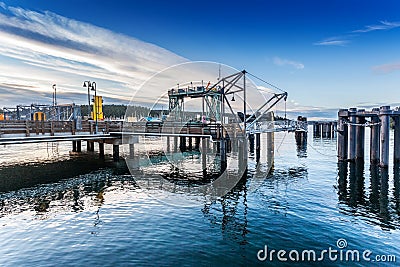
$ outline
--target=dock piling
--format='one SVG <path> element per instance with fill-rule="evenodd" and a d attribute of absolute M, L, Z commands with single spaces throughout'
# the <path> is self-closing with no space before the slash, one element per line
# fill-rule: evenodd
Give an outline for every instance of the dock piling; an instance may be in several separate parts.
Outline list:
<path fill-rule="evenodd" d="M 364 109 L 359 109 L 357 113 L 356 122 L 356 150 L 355 159 L 358 161 L 364 161 L 365 139 L 365 125 L 364 125 L 366 121 L 364 116 L 362 115 L 366 112 L 365 111 Z"/>
<path fill-rule="evenodd" d="M 350 122 L 349 129 L 349 143 L 348 150 L 349 148 L 348 155 L 348 160 L 350 161 L 354 161 L 356 157 L 356 117 L 357 109 L 355 108 L 350 108 L 348 113 L 349 117 L 349 124 Z"/>
<path fill-rule="evenodd" d="M 371 127 L 370 148 L 370 163 L 374 165 L 378 165 L 380 162 L 380 132 L 379 117 L 376 115 L 371 117 Z M 379 108 L 374 108 L 373 110 L 372 108 L 372 112 L 379 113 Z"/>
<path fill-rule="evenodd" d="M 348 128 L 346 123 L 346 119 L 348 115 L 348 110 L 346 109 L 340 109 L 338 113 L 338 129 L 337 133 L 338 151 L 338 158 L 339 162 L 346 161 L 348 156 Z"/>
<path fill-rule="evenodd" d="M 393 116 L 394 122 L 394 149 L 393 153 L 394 157 L 394 162 L 395 164 L 400 163 L 400 116 L 396 114 L 396 116 Z"/>
<path fill-rule="evenodd" d="M 379 113 L 379 117 L 381 121 L 380 142 L 380 166 L 384 168 L 388 167 L 389 159 L 389 141 L 390 119 L 390 115 L 391 113 L 390 106 L 382 106 L 380 109 Z"/>
<path fill-rule="evenodd" d="M 113 158 L 114 162 L 118 162 L 119 160 L 119 145 L 115 144 L 113 146 Z"/>

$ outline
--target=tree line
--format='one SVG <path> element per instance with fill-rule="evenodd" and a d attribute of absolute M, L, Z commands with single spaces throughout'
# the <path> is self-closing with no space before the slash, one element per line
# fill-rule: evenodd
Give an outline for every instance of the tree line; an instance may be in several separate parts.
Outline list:
<path fill-rule="evenodd" d="M 124 118 L 125 115 L 128 107 L 129 106 L 123 105 L 109 104 L 111 105 L 103 105 L 103 113 L 105 118 Z M 132 114 L 126 114 L 129 116 L 140 118 L 148 115 L 150 111 L 150 109 L 146 107 L 140 106 L 131 106 L 128 112 Z M 88 113 L 88 105 L 81 105 L 81 112 L 82 116 L 86 116 Z"/>

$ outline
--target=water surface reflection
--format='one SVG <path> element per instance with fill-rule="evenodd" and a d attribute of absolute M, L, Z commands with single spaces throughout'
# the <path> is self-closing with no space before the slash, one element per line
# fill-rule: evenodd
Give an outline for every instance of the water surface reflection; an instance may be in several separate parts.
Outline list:
<path fill-rule="evenodd" d="M 338 197 L 340 205 L 341 211 L 347 214 L 351 214 L 354 216 L 363 216 L 369 223 L 378 225 L 384 229 L 397 229 L 400 227 L 399 214 L 399 173 L 400 169 L 397 163 L 393 169 L 393 180 L 390 179 L 388 168 L 381 168 L 371 164 L 368 171 L 369 176 L 367 181 L 366 177 L 364 162 L 356 161 L 358 162 L 342 162 L 338 163 Z M 393 193 L 389 192 L 390 182 L 394 182 Z M 370 185 L 366 189 L 366 184 Z"/>

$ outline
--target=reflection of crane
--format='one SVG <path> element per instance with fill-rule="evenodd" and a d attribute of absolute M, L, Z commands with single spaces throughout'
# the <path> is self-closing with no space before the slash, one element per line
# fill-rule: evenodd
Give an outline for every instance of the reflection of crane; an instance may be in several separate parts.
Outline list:
<path fill-rule="evenodd" d="M 209 220 L 211 224 L 221 226 L 221 231 L 223 235 L 236 241 L 241 245 L 245 244 L 247 243 L 248 223 L 247 215 L 248 211 L 247 196 L 247 184 L 246 186 L 247 179 L 243 179 L 236 185 L 234 189 L 218 201 L 205 205 L 202 211 L 205 217 Z M 222 207 L 217 207 L 219 202 Z"/>

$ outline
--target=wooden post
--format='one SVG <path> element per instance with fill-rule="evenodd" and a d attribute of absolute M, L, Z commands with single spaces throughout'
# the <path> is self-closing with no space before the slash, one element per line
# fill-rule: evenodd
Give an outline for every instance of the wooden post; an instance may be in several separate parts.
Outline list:
<path fill-rule="evenodd" d="M 180 150 L 183 151 L 181 152 L 186 151 L 186 138 L 182 136 L 180 138 Z"/>
<path fill-rule="evenodd" d="M 335 122 L 337 121 L 333 122 L 332 131 L 332 137 L 335 138 L 336 138 L 337 126 L 337 122 Z"/>
<path fill-rule="evenodd" d="M 167 151 L 165 152 L 170 153 L 171 149 L 170 151 L 170 138 L 168 135 L 166 139 L 168 140 L 166 140 L 167 144 Z"/>
<path fill-rule="evenodd" d="M 221 172 L 222 172 L 226 169 L 227 163 L 226 146 L 226 142 L 225 138 L 221 138 L 220 143 L 220 148 L 221 164 Z"/>
<path fill-rule="evenodd" d="M 119 145 L 115 145 L 114 143 L 113 148 L 113 158 L 114 162 L 118 162 L 119 160 Z"/>
<path fill-rule="evenodd" d="M 105 154 L 104 153 L 104 144 L 103 142 L 99 142 L 99 156 L 102 160 L 103 159 Z"/>
<path fill-rule="evenodd" d="M 327 138 L 327 125 L 324 121 L 321 125 L 322 137 L 323 138 Z"/>
<path fill-rule="evenodd" d="M 389 142 L 390 118 L 390 114 L 392 113 L 390 109 L 390 106 L 382 106 L 380 109 L 379 116 L 381 121 L 380 142 L 380 166 L 384 168 L 388 167 L 389 161 Z"/>
<path fill-rule="evenodd" d="M 357 110 L 356 108 L 350 108 L 348 113 L 349 117 L 349 123 L 350 121 L 349 130 L 349 145 L 348 160 L 350 161 L 354 161 L 356 156 L 356 125 L 355 127 Z"/>
<path fill-rule="evenodd" d="M 192 137 L 188 137 L 189 149 L 191 151 L 193 147 L 192 146 Z"/>
<path fill-rule="evenodd" d="M 109 133 L 110 131 L 110 125 L 108 121 L 105 121 L 106 131 L 106 133 Z"/>
<path fill-rule="evenodd" d="M 365 134 L 365 126 L 357 125 L 356 128 L 356 154 L 355 159 L 358 161 L 362 161 L 364 160 Z M 365 114 L 365 110 L 363 109 L 359 109 L 357 114 L 356 121 L 357 124 L 365 124 L 365 117 L 361 115 Z"/>
<path fill-rule="evenodd" d="M 45 123 L 43 119 L 43 117 L 40 124 L 41 124 L 41 132 L 43 136 L 45 133 Z"/>
<path fill-rule="evenodd" d="M 76 125 L 75 121 L 73 119 L 71 122 L 71 129 L 72 135 L 75 135 Z"/>
<path fill-rule="evenodd" d="M 259 162 L 260 161 L 260 157 L 261 143 L 261 136 L 260 136 L 261 134 L 260 133 L 256 133 L 255 135 L 256 139 L 256 162 Z"/>
<path fill-rule="evenodd" d="M 50 123 L 50 135 L 53 136 L 54 136 L 54 123 L 52 120 Z"/>
<path fill-rule="evenodd" d="M 133 144 L 129 144 L 129 158 L 132 159 L 134 158 L 134 153 L 135 155 L 134 150 L 134 144 L 132 143 Z"/>
<path fill-rule="evenodd" d="M 81 152 L 81 140 L 77 140 L 79 141 L 76 141 L 76 145 L 77 147 L 76 151 L 79 152 Z"/>
<path fill-rule="evenodd" d="M 338 118 L 339 122 L 337 135 L 338 155 L 338 159 L 341 163 L 341 161 L 346 161 L 348 157 L 348 129 L 347 125 L 345 121 L 348 115 L 348 110 L 346 109 L 340 109 L 338 113 Z"/>
<path fill-rule="evenodd" d="M 77 152 L 77 141 L 72 141 L 72 145 L 73 149 L 72 150 L 73 152 Z"/>
<path fill-rule="evenodd" d="M 370 149 L 370 160 L 371 164 L 378 165 L 380 162 L 380 125 L 378 124 L 380 120 L 378 116 L 379 112 L 379 108 L 375 108 L 371 110 L 373 111 L 372 112 L 377 114 L 371 117 L 371 123 L 374 125 L 371 125 Z"/>
<path fill-rule="evenodd" d="M 174 149 L 173 147 L 174 151 L 173 149 L 174 153 L 177 153 L 178 143 L 178 137 L 176 136 L 173 137 L 174 141 Z"/>
<path fill-rule="evenodd" d="M 239 172 L 245 168 L 245 161 L 244 142 L 244 138 L 242 139 L 237 139 L 238 143 L 238 156 Z"/>
<path fill-rule="evenodd" d="M 30 128 L 29 121 L 27 120 L 25 121 L 26 133 L 26 137 L 29 137 L 30 135 Z"/>
<path fill-rule="evenodd" d="M 394 154 L 394 163 L 400 163 L 400 115 L 395 115 L 397 116 L 393 116 L 394 122 Z"/>
<path fill-rule="evenodd" d="M 209 141 L 205 138 L 203 138 L 202 141 L 202 153 L 201 151 L 202 157 L 202 167 L 203 175 L 206 175 L 207 173 L 207 147 L 206 143 Z"/>
<path fill-rule="evenodd" d="M 199 150 L 200 146 L 200 137 L 196 137 L 195 140 L 195 149 L 198 150 Z"/>
<path fill-rule="evenodd" d="M 253 153 L 254 153 L 254 134 L 249 134 L 248 138 L 249 142 L 250 152 Z"/>
<path fill-rule="evenodd" d="M 317 137 L 317 129 L 318 125 L 317 127 L 318 123 L 319 122 L 315 122 L 313 125 L 313 137 Z"/>

